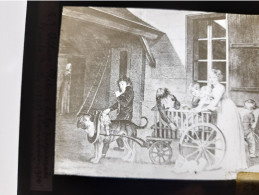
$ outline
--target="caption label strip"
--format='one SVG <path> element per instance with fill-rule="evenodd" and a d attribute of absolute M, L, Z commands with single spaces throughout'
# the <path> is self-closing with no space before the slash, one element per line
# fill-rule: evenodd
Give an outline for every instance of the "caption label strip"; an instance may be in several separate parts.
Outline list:
<path fill-rule="evenodd" d="M 249 172 L 240 172 L 237 177 L 236 184 L 236 195 L 258 195 L 259 193 L 259 173 Z"/>
<path fill-rule="evenodd" d="M 33 97 L 34 101 L 33 105 L 34 107 L 32 121 L 33 119 L 32 140 L 32 152 L 30 186 L 31 190 L 36 191 L 52 191 L 54 159 L 54 143 L 55 121 L 55 103 L 54 101 L 56 93 L 56 84 L 57 58 L 56 60 L 58 49 L 57 50 L 58 40 L 58 10 L 57 3 L 49 4 L 45 7 L 45 2 L 41 2 L 39 7 L 38 14 L 39 18 L 38 19 L 37 30 L 38 28 L 36 47 L 35 74 L 34 92 Z"/>

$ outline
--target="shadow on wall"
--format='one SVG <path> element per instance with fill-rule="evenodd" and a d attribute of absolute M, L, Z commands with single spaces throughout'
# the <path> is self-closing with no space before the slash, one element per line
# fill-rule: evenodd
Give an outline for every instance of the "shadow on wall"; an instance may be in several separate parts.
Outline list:
<path fill-rule="evenodd" d="M 152 53 L 156 61 L 156 67 L 147 66 L 145 74 L 145 101 L 150 101 L 155 103 L 155 96 L 157 88 L 168 88 L 170 92 L 177 96 L 177 98 L 183 99 L 186 95 L 186 70 L 179 57 L 173 46 L 170 41 L 167 35 L 163 35 L 159 40 L 154 43 L 150 43 Z"/>
<path fill-rule="evenodd" d="M 156 78 L 161 79 L 166 78 L 172 79 L 185 78 L 185 69 L 177 53 L 169 39 L 167 35 L 165 33 L 159 40 L 152 44 L 151 49 L 153 55 L 156 61 L 156 66 L 157 67 L 152 70 L 152 78 Z"/>
<path fill-rule="evenodd" d="M 150 42 L 150 48 L 154 57 L 156 61 L 156 67 L 151 67 L 147 65 L 145 75 L 145 84 L 144 101 L 142 105 L 142 115 L 148 117 L 149 121 L 148 130 L 153 123 L 154 119 L 154 114 L 151 110 L 156 104 L 156 92 L 158 88 L 168 88 L 171 93 L 176 96 L 178 100 L 182 103 L 188 103 L 190 99 L 186 98 L 188 96 L 188 92 L 186 90 L 186 70 L 180 59 L 178 54 L 174 48 L 167 35 L 163 35 L 160 39 L 155 42 Z"/>

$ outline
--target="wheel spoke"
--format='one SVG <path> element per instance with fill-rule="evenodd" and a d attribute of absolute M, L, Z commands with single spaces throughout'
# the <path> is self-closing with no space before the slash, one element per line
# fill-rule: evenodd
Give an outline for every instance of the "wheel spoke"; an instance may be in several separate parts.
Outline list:
<path fill-rule="evenodd" d="M 215 154 L 212 153 L 208 150 L 205 151 L 209 154 L 215 159 Z"/>
<path fill-rule="evenodd" d="M 204 143 L 206 144 L 209 140 L 215 131 L 216 130 L 212 130 L 210 134 L 207 139 L 206 139 Z"/>
<path fill-rule="evenodd" d="M 196 155 L 195 161 L 197 161 L 201 155 L 202 154 L 200 150 L 197 156 Z"/>
<path fill-rule="evenodd" d="M 158 159 L 156 158 L 159 157 L 159 155 L 152 155 L 153 160 L 154 159 Z"/>
<path fill-rule="evenodd" d="M 161 152 L 162 148 L 161 149 L 161 144 L 157 145 L 157 143 L 155 146 L 158 152 Z"/>
<path fill-rule="evenodd" d="M 180 146 L 190 148 L 196 148 L 194 149 L 200 148 L 198 146 L 188 145 L 183 144 Z"/>
<path fill-rule="evenodd" d="M 186 158 L 188 158 L 194 155 L 195 153 L 199 152 L 199 150 L 195 150 L 195 151 L 187 155 Z"/>
<path fill-rule="evenodd" d="M 156 147 L 153 147 L 153 151 L 157 150 L 155 151 L 158 152 L 158 151 Z"/>
<path fill-rule="evenodd" d="M 151 147 L 149 153 L 150 157 L 152 162 L 156 164 L 165 164 L 172 156 L 172 150 L 170 146 L 167 142 L 159 141 L 160 142 L 155 142 Z"/>
<path fill-rule="evenodd" d="M 163 144 L 159 144 L 159 151 L 162 151 L 163 150 L 162 145 Z"/>
<path fill-rule="evenodd" d="M 197 131 L 194 131 L 195 134 L 198 139 L 198 141 L 201 145 L 202 141 L 201 143 L 199 136 L 197 135 Z"/>
<path fill-rule="evenodd" d="M 166 161 L 164 157 L 165 156 L 161 156 L 164 162 Z"/>
<path fill-rule="evenodd" d="M 205 158 L 206 158 L 207 161 L 210 167 L 211 164 L 209 158 L 207 155 L 206 151 L 203 152 Z"/>
<path fill-rule="evenodd" d="M 206 147 L 207 147 L 212 144 L 214 144 L 218 141 L 222 139 L 219 138 L 217 139 L 216 139 L 209 141 L 206 143 Z"/>
<path fill-rule="evenodd" d="M 169 148 L 167 147 L 166 146 L 163 150 L 163 152 L 169 151 Z"/>
<path fill-rule="evenodd" d="M 192 141 L 193 139 L 193 142 L 197 144 L 198 145 L 199 145 L 195 139 L 190 136 L 191 135 L 186 134 L 186 136 L 188 136 Z"/>
<path fill-rule="evenodd" d="M 206 127 L 202 126 L 201 139 L 203 142 L 205 137 L 205 132 L 204 128 Z"/>
<path fill-rule="evenodd" d="M 156 150 L 159 152 L 160 152 L 159 146 L 155 145 Z"/>
<path fill-rule="evenodd" d="M 223 149 L 222 148 L 212 147 L 206 147 L 206 149 L 210 149 L 215 150 L 213 149 L 223 151 Z"/>

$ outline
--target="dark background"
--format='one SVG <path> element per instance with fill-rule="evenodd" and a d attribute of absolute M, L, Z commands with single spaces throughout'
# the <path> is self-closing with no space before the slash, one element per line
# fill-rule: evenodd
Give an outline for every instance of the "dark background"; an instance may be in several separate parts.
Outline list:
<path fill-rule="evenodd" d="M 62 6 L 70 5 L 77 6 L 97 6 L 120 7 L 130 7 L 172 9 L 199 11 L 221 12 L 245 14 L 259 14 L 259 2 L 28 2 L 27 9 L 24 52 L 21 107 L 20 124 L 19 160 L 18 175 L 18 195 L 41 195 L 50 194 L 61 195 L 96 194 L 185 194 L 235 194 L 236 185 L 236 181 L 188 181 L 172 180 L 130 179 L 95 178 L 87 177 L 53 175 L 54 171 L 54 149 L 56 97 L 57 63 L 59 39 L 61 20 Z"/>

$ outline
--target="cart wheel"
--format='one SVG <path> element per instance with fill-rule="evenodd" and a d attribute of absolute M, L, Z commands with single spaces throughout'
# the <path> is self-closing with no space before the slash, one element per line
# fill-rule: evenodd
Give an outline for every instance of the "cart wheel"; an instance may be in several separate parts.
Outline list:
<path fill-rule="evenodd" d="M 199 166 L 202 158 L 206 161 L 204 169 L 210 170 L 213 169 L 218 168 L 225 155 L 226 149 L 226 143 L 225 138 L 222 132 L 215 125 L 208 123 L 200 123 L 190 127 L 185 131 L 183 133 L 180 139 L 179 147 L 180 153 L 187 161 L 195 160 Z"/>
<path fill-rule="evenodd" d="M 151 161 L 155 164 L 166 164 L 171 161 L 172 155 L 172 150 L 171 146 L 167 143 L 163 141 L 159 141 L 154 143 L 153 143 L 149 149 L 149 154 Z"/>

